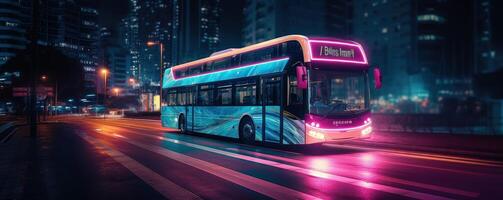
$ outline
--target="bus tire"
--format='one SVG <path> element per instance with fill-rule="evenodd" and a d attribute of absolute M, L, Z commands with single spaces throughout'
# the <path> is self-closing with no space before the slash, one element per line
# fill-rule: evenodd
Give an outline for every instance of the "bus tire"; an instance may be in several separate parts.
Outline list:
<path fill-rule="evenodd" d="M 183 114 L 182 113 L 179 117 L 178 122 L 178 128 L 179 128 L 181 133 L 186 133 L 186 122 Z"/>
<path fill-rule="evenodd" d="M 242 143 L 250 144 L 254 143 L 255 133 L 255 126 L 253 122 L 250 117 L 245 117 L 241 120 L 239 128 L 239 138 Z"/>

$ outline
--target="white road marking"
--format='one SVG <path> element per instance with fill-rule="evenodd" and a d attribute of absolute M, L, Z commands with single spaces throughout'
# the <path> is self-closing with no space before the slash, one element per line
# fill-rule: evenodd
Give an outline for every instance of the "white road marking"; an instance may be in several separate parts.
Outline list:
<path fill-rule="evenodd" d="M 200 197 L 193 193 L 179 186 L 155 172 L 141 164 L 133 159 L 122 153 L 118 151 L 113 149 L 106 145 L 102 143 L 97 139 L 86 134 L 78 133 L 79 136 L 100 150 L 105 152 L 107 154 L 113 159 L 122 165 L 153 188 L 166 198 L 169 199 L 178 199 L 182 200 L 187 199 L 201 199 Z"/>
<path fill-rule="evenodd" d="M 157 153 L 168 158 L 185 164 L 214 175 L 228 181 L 275 199 L 320 199 L 320 198 L 304 193 L 279 185 L 238 172 L 215 164 L 187 156 L 161 147 L 149 145 L 118 137 L 115 138 L 152 152 Z M 113 136 L 110 134 L 104 134 L 108 136 Z M 176 140 L 172 142 L 176 142 Z"/>
<path fill-rule="evenodd" d="M 379 191 L 403 196 L 411 198 L 420 199 L 451 199 L 444 197 L 430 194 L 403 189 L 365 181 L 332 174 L 316 170 L 311 169 L 307 169 L 295 166 L 268 160 L 253 157 L 229 152 L 204 146 L 173 139 L 162 137 L 154 136 L 146 134 L 136 133 L 150 137 L 155 138 L 174 143 L 187 146 L 206 151 L 218 154 L 253 162 L 278 168 L 282 169 L 296 172 L 310 176 L 327 179 L 352 185 L 365 188 L 372 189 Z"/>
<path fill-rule="evenodd" d="M 475 198 L 479 196 L 479 193 L 450 188 L 429 184 L 400 179 L 383 175 L 374 174 L 373 176 L 382 180 L 395 183 L 432 190 L 447 193 Z M 306 165 L 305 161 L 289 158 L 257 152 L 246 150 L 234 148 L 226 148 L 227 150 L 237 152 L 245 153 L 264 158 L 268 159 L 284 161 L 285 162 L 294 163 L 300 165 Z M 342 169 L 338 168 L 337 170 L 346 173 L 354 173 L 353 170 Z"/>
<path fill-rule="evenodd" d="M 364 150 L 380 152 L 381 153 L 395 155 L 405 157 L 422 158 L 420 159 L 434 160 L 448 162 L 467 164 L 486 166 L 497 167 L 503 167 L 503 162 L 486 160 L 477 159 L 473 158 L 469 158 L 454 156 L 442 155 L 438 154 L 420 153 L 413 152 L 409 151 L 395 150 L 375 148 L 371 147 L 366 147 L 350 145 L 326 144 L 323 145 L 325 146 L 348 149 Z"/>

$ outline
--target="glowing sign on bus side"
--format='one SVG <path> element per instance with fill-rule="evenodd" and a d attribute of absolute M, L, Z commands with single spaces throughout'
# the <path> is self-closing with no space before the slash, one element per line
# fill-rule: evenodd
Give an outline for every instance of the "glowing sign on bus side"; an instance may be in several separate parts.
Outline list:
<path fill-rule="evenodd" d="M 318 40 L 309 40 L 311 51 L 311 60 L 314 61 L 340 62 L 345 63 L 364 64 L 368 64 L 366 56 L 364 51 L 361 45 L 353 43 L 343 42 L 338 41 Z"/>

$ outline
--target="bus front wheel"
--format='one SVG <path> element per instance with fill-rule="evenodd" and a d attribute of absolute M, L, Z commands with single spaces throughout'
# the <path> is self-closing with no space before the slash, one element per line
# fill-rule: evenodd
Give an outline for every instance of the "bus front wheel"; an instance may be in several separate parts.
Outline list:
<path fill-rule="evenodd" d="M 179 128 L 181 133 L 186 133 L 186 127 L 185 120 L 183 115 L 180 115 L 178 121 L 178 128 Z"/>
<path fill-rule="evenodd" d="M 250 144 L 254 142 L 255 134 L 255 126 L 252 120 L 248 117 L 247 117 L 243 119 L 240 124 L 239 135 L 240 141 L 247 144 Z"/>

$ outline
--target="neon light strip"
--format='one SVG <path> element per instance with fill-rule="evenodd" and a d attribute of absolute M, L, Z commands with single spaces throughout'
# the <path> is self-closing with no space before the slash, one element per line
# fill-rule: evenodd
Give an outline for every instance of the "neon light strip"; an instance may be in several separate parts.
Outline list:
<path fill-rule="evenodd" d="M 307 126 L 312 129 L 316 129 L 324 131 L 338 131 L 338 132 L 354 130 L 361 129 L 367 126 L 370 126 L 371 124 L 372 123 L 365 124 L 360 126 L 347 128 L 342 128 L 330 129 L 326 129 L 314 127 L 306 123 L 306 127 Z"/>
<path fill-rule="evenodd" d="M 225 69 L 214 71 L 207 72 L 195 75 L 185 76 L 186 77 L 177 78 L 174 73 L 173 68 L 171 68 L 171 73 L 173 76 L 174 80 L 178 80 L 181 79 L 195 77 L 210 74 L 222 72 L 236 69 L 240 68 L 244 68 L 258 65 L 271 63 L 286 60 L 290 58 L 288 57 L 282 57 L 284 58 L 280 58 L 264 62 L 260 62 L 249 64 L 242 66 L 238 66 L 226 69 Z"/>
<path fill-rule="evenodd" d="M 309 40 L 309 48 L 310 52 L 311 60 L 316 61 L 338 62 L 348 63 L 363 64 L 368 64 L 367 58 L 362 46 L 360 44 L 356 44 L 343 42 L 334 41 L 320 40 Z M 336 59 L 316 58 L 314 57 L 313 52 L 311 48 L 311 43 L 323 43 L 334 44 L 350 46 L 357 47 L 361 53 L 363 58 L 363 61 L 356 61 L 350 60 Z"/>

